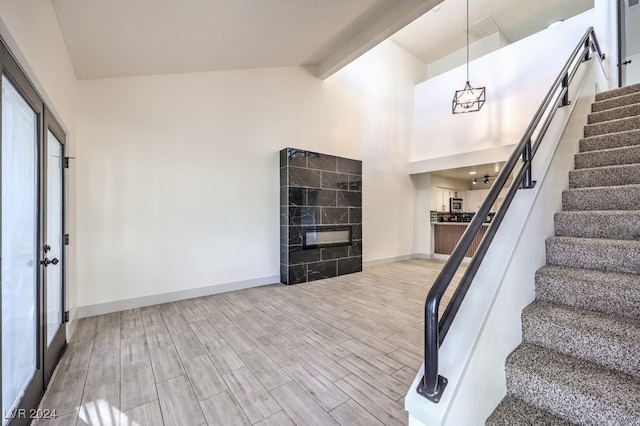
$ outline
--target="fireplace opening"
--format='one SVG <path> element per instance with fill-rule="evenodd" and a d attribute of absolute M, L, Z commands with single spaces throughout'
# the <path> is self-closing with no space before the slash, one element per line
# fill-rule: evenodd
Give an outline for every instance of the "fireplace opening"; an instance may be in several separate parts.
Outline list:
<path fill-rule="evenodd" d="M 341 226 L 339 227 L 307 227 L 303 228 L 303 248 L 306 249 L 328 247 L 346 246 L 352 243 L 352 226 Z"/>

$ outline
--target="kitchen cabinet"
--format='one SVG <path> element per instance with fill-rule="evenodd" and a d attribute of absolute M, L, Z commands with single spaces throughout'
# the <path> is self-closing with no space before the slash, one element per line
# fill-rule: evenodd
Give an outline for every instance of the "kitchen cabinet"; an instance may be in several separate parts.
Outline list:
<path fill-rule="evenodd" d="M 433 225 L 434 245 L 434 253 L 439 254 L 450 255 L 465 231 L 469 223 L 438 223 Z M 488 224 L 484 224 L 479 231 L 465 255 L 467 257 L 472 257 L 475 253 L 481 242 L 488 228 Z"/>
<path fill-rule="evenodd" d="M 488 194 L 489 190 L 487 189 L 480 190 L 469 190 L 466 192 L 465 207 L 465 211 L 470 212 L 477 212 Z"/>
<path fill-rule="evenodd" d="M 484 201 L 487 197 L 489 193 L 490 189 L 482 189 L 480 190 L 468 190 L 466 193 L 465 204 L 464 208 L 466 212 L 477 212 Z M 504 188 L 500 193 L 497 198 L 490 211 L 491 212 L 496 212 L 501 205 L 504 200 L 508 188 Z"/>
<path fill-rule="evenodd" d="M 449 199 L 453 197 L 459 197 L 461 194 L 461 192 L 453 188 L 435 187 L 436 197 L 436 203 L 435 210 L 439 212 L 449 212 Z"/>

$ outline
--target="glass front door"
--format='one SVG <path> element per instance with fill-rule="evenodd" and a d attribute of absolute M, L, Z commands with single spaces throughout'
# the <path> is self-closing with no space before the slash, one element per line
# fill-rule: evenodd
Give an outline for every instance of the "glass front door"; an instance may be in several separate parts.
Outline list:
<path fill-rule="evenodd" d="M 40 339 L 39 320 L 39 251 L 38 136 L 38 115 L 7 76 L 3 74 L 1 85 L 2 89 L 1 118 L 2 122 L 1 199 L 1 224 L 0 273 L 2 288 L 2 399 L 3 424 L 8 423 L 29 395 L 40 392 L 43 386 L 39 355 Z"/>

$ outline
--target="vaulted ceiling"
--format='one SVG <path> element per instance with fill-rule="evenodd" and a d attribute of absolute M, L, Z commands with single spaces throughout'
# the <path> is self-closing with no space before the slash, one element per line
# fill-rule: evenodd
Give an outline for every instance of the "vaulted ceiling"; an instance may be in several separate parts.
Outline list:
<path fill-rule="evenodd" d="M 304 66 L 320 78 L 326 77 L 390 36 L 394 41 L 427 63 L 464 46 L 464 0 L 309 0 L 52 0 L 77 77 L 83 79 L 123 76 L 267 67 Z M 593 6 L 593 0 L 470 0 L 472 24 L 489 16 L 511 42 L 544 28 L 552 21 L 569 17 Z M 427 12 L 439 5 L 439 11 Z"/>

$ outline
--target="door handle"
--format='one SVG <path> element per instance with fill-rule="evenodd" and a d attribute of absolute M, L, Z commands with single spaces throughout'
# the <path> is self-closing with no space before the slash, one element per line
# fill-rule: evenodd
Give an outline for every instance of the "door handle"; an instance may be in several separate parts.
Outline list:
<path fill-rule="evenodd" d="M 56 265 L 59 263 L 59 259 L 55 258 L 54 257 L 51 261 L 47 258 L 46 258 L 40 263 L 46 267 L 50 264 Z"/>

